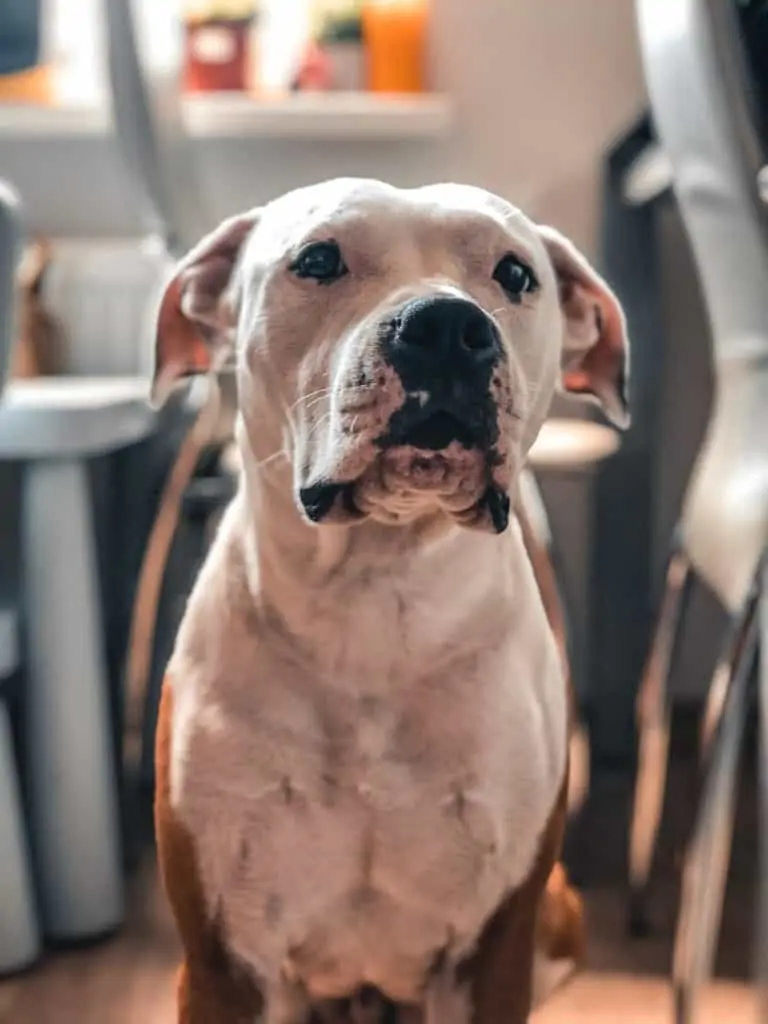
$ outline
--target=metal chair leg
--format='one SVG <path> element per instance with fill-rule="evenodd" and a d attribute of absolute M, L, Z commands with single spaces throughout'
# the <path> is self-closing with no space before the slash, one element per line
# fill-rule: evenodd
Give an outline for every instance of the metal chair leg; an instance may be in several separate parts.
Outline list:
<path fill-rule="evenodd" d="M 586 722 L 582 719 L 570 668 L 570 634 L 566 604 L 562 594 L 552 555 L 552 540 L 545 506 L 534 475 L 529 469 L 521 475 L 516 512 L 526 550 L 530 560 L 548 620 L 557 642 L 565 674 L 569 681 L 572 721 L 570 740 L 570 757 L 568 811 L 570 817 L 576 816 L 588 796 L 590 778 L 590 748 Z"/>
<path fill-rule="evenodd" d="M 760 651 L 759 694 L 759 717 L 760 757 L 758 780 L 759 806 L 759 849 L 760 853 L 759 872 L 759 917 L 757 931 L 756 972 L 757 985 L 758 1017 L 759 1024 L 768 1024 L 768 562 L 762 569 L 762 587 L 760 597 L 760 630 L 759 641 Z"/>
<path fill-rule="evenodd" d="M 720 924 L 723 900 L 731 849 L 738 767 L 746 718 L 751 670 L 758 639 L 759 589 L 748 600 L 733 650 L 732 671 L 717 732 L 713 739 L 704 785 L 702 801 L 684 869 L 681 906 L 676 937 L 673 967 L 676 1024 L 693 1024 L 701 990 L 711 974 Z"/>
<path fill-rule="evenodd" d="M 667 775 L 670 726 L 668 684 L 672 659 L 685 607 L 691 576 L 691 567 L 687 558 L 678 548 L 669 557 L 665 588 L 655 632 L 638 693 L 637 708 L 639 737 L 637 773 L 629 842 L 629 927 L 631 934 L 641 935 L 647 932 L 647 892 L 662 812 Z"/>
<path fill-rule="evenodd" d="M 740 614 L 731 618 L 721 654 L 715 667 L 707 694 L 704 713 L 702 719 L 700 737 L 700 751 L 702 762 L 706 765 L 713 739 L 717 732 L 722 716 L 734 665 L 738 662 L 740 657 L 739 644 L 744 642 L 743 618 Z"/>

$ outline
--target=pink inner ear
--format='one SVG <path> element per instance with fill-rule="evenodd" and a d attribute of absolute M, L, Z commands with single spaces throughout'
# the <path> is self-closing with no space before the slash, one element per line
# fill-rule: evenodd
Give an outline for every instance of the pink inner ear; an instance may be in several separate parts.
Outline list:
<path fill-rule="evenodd" d="M 577 394 L 590 394 L 599 399 L 608 415 L 618 423 L 626 420 L 625 366 L 626 362 L 626 349 L 625 334 L 618 305 L 610 296 L 604 296 L 593 284 L 570 279 L 563 282 L 561 292 L 568 334 L 566 345 L 569 350 L 566 355 L 563 377 L 563 386 L 567 391 Z"/>
<path fill-rule="evenodd" d="M 608 416 L 618 425 L 626 426 L 628 422 L 626 397 L 627 339 L 621 307 L 609 287 L 571 243 L 552 229 L 543 226 L 540 230 L 558 281 L 560 304 L 564 320 L 562 383 L 566 390 L 579 394 L 591 394 L 599 400 Z"/>
<path fill-rule="evenodd" d="M 156 345 L 155 398 L 162 398 L 178 378 L 193 374 L 209 372 L 213 364 L 213 349 L 228 325 L 229 306 L 224 295 L 243 242 L 258 220 L 258 210 L 254 210 L 223 222 L 216 230 L 202 240 L 181 262 L 163 297 L 158 315 Z"/>
<path fill-rule="evenodd" d="M 169 287 L 164 299 L 158 316 L 156 354 L 157 371 L 156 376 L 156 387 L 172 384 L 178 378 L 192 374 L 209 372 L 211 365 L 211 355 L 208 347 L 193 323 L 182 312 L 182 284 L 175 280 Z"/>
<path fill-rule="evenodd" d="M 214 255 L 199 264 L 190 268 L 181 275 L 181 309 L 185 316 L 215 330 L 219 325 L 220 301 L 232 271 L 232 259 L 226 255 Z"/>

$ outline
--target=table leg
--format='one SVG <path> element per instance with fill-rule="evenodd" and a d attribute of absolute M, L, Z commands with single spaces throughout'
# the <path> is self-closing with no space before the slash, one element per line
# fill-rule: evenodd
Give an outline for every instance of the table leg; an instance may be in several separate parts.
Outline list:
<path fill-rule="evenodd" d="M 39 955 L 40 944 L 30 869 L 30 863 L 17 783 L 18 773 L 15 759 L 8 710 L 0 698 L 0 909 L 0 975 L 17 971 L 29 966 Z"/>
<path fill-rule="evenodd" d="M 86 466 L 79 460 L 32 462 L 25 467 L 22 521 L 22 546 L 27 628 L 29 673 L 26 746 L 30 786 L 31 837 L 36 856 L 43 926 L 48 937 L 65 941 L 92 937 L 111 931 L 120 924 L 123 911 L 123 885 L 119 837 L 114 755 L 111 741 L 95 546 Z"/>

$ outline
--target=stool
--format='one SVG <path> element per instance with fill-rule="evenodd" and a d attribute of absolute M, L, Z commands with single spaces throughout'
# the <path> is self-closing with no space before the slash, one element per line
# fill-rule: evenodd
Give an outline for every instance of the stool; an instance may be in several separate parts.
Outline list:
<path fill-rule="evenodd" d="M 111 738 L 94 533 L 92 523 L 86 460 L 137 442 L 149 434 L 155 417 L 146 400 L 148 383 L 134 378 L 60 378 L 9 382 L 0 407 L 0 458 L 22 462 L 22 573 L 28 646 L 28 676 L 25 719 L 31 843 L 34 849 L 43 928 L 46 936 L 59 941 L 86 939 L 114 930 L 123 918 L 123 891 L 114 752 Z"/>
<path fill-rule="evenodd" d="M 40 943 L 28 847 L 18 782 L 18 774 L 6 692 L 9 681 L 18 671 L 17 617 L 12 610 L 0 606 L 0 908 L 0 976 L 24 969 L 36 959 L 40 951 Z"/>
<path fill-rule="evenodd" d="M 530 528 L 530 540 L 534 567 L 545 604 L 557 609 L 557 616 L 563 636 L 559 640 L 567 650 L 569 633 L 567 602 L 563 600 L 553 555 L 553 540 L 544 502 L 533 472 L 550 471 L 588 474 L 601 462 L 613 455 L 619 449 L 620 435 L 612 428 L 592 421 L 564 418 L 552 418 L 545 422 L 528 455 L 528 467 L 520 477 L 520 502 Z M 590 746 L 587 728 L 576 707 L 576 719 L 570 740 L 569 814 L 573 815 L 580 809 L 588 793 L 590 772 Z"/>

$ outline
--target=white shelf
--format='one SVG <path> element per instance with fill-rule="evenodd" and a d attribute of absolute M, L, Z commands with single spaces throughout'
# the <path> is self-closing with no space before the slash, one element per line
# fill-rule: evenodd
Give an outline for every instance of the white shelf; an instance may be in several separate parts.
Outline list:
<path fill-rule="evenodd" d="M 395 95 L 344 92 L 299 94 L 271 100 L 263 100 L 245 95 L 221 93 L 187 98 L 184 102 L 187 125 L 194 138 L 249 138 L 384 140 L 437 138 L 446 134 L 452 125 L 452 109 L 449 100 L 440 94 Z M 31 138 L 88 137 L 105 135 L 111 131 L 111 114 L 107 106 L 45 106 L 0 104 L 0 134 Z"/>

